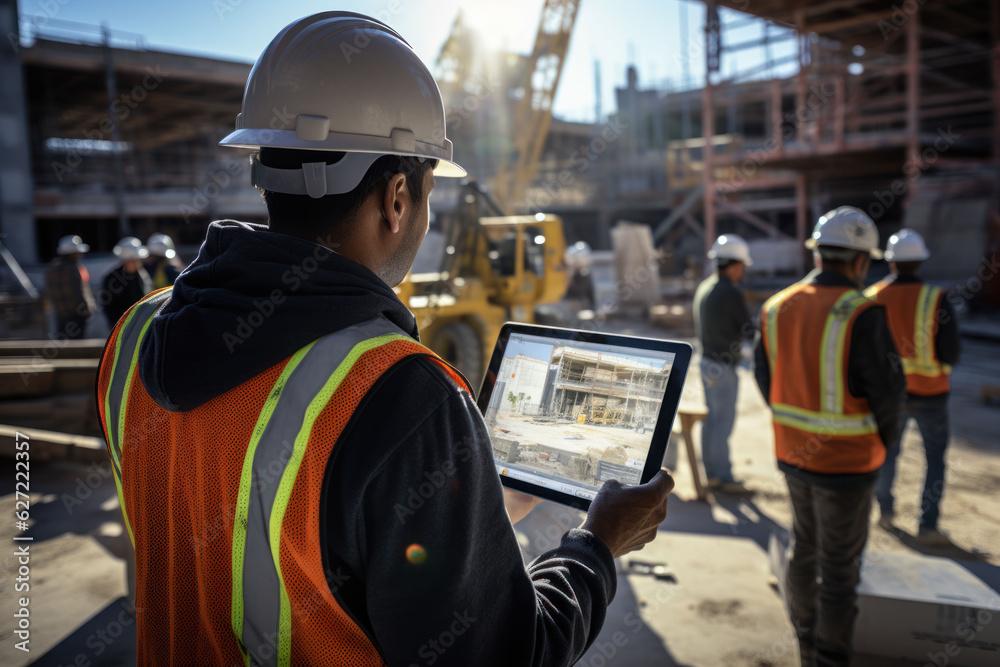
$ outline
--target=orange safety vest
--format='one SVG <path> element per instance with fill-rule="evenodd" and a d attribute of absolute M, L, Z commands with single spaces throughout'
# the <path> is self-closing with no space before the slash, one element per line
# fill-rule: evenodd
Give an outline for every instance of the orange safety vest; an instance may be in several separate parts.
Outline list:
<path fill-rule="evenodd" d="M 866 399 L 852 396 L 848 388 L 848 360 L 854 324 L 860 313 L 875 305 L 854 288 L 835 286 L 822 286 L 800 282 L 771 297 L 762 309 L 762 337 L 771 371 L 770 397 L 777 459 L 791 465 L 817 473 L 864 473 L 878 469 L 884 461 L 885 449 L 879 437 L 877 423 Z"/>
<path fill-rule="evenodd" d="M 149 294 L 123 317 L 108 341 L 99 373 L 98 402 L 127 530 L 135 548 L 138 664 L 384 665 L 370 639 L 337 602 L 324 569 L 320 539 L 321 491 L 331 451 L 364 396 L 383 373 L 407 356 L 424 354 L 437 362 L 461 389 L 470 390 L 460 374 L 381 316 L 321 338 L 266 371 L 193 410 L 174 413 L 159 406 L 146 391 L 136 369 L 141 342 L 157 310 L 169 300 L 171 287 Z"/>
<path fill-rule="evenodd" d="M 937 356 L 935 343 L 939 326 L 939 318 L 944 291 L 937 287 L 917 282 L 898 283 L 892 275 L 868 288 L 865 292 L 866 296 L 885 306 L 890 329 L 901 358 L 907 382 L 907 392 L 922 396 L 933 396 L 949 392 L 951 367 L 940 362 Z"/>

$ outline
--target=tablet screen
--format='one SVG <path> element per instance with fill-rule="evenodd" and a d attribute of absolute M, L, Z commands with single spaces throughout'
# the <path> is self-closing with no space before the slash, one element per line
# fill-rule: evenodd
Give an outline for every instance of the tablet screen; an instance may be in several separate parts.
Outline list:
<path fill-rule="evenodd" d="M 585 341 L 561 340 L 515 332 L 508 339 L 484 416 L 493 447 L 496 466 L 500 475 L 590 500 L 606 480 L 615 479 L 626 485 L 639 485 L 675 356 L 672 352 L 622 347 Z"/>

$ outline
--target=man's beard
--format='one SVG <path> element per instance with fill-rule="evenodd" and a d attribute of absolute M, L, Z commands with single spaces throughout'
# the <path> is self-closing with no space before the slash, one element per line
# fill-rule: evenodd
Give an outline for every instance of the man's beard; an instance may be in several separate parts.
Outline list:
<path fill-rule="evenodd" d="M 412 217 L 417 215 L 415 210 L 411 215 L 411 219 L 404 237 L 393 255 L 382 268 L 378 276 L 390 287 L 395 287 L 404 279 L 411 268 L 425 235 L 425 230 L 418 228 L 416 224 L 412 224 Z"/>

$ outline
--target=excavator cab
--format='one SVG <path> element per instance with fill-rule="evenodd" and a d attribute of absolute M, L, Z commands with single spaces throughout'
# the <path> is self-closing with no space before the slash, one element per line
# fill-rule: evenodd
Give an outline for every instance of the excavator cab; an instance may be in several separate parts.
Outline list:
<path fill-rule="evenodd" d="M 481 380 L 501 327 L 505 321 L 533 322 L 535 305 L 560 301 L 567 287 L 567 275 L 564 257 L 566 248 L 562 222 L 558 216 L 543 214 L 516 216 L 500 216 L 500 210 L 474 182 L 464 184 L 460 207 L 443 228 L 445 248 L 439 271 L 410 275 L 396 289 L 398 296 L 416 316 L 422 339 L 436 352 L 459 369 L 475 387 Z"/>

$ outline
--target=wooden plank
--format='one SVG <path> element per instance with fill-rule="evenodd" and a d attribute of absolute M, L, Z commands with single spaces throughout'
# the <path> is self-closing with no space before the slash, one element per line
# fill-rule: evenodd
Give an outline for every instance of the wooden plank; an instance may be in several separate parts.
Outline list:
<path fill-rule="evenodd" d="M 96 383 L 99 359 L 59 359 L 48 361 L 30 360 L 23 358 L 6 358 L 0 365 L 0 398 L 9 398 L 92 391 Z"/>
<path fill-rule="evenodd" d="M 56 460 L 66 460 L 82 462 L 107 462 L 109 457 L 105 441 L 101 438 L 30 428 L 26 428 L 0 424 L 0 455 L 13 459 L 17 451 L 16 443 L 28 441 L 31 461 L 38 462 Z"/>
<path fill-rule="evenodd" d="M 90 339 L 57 341 L 43 339 L 39 340 L 8 340 L 0 341 L 0 358 L 9 357 L 27 357 L 33 359 L 40 357 L 44 359 L 100 359 L 106 343 L 106 339 Z"/>

